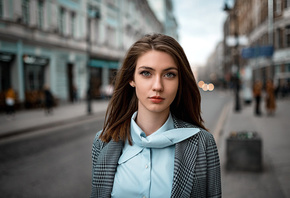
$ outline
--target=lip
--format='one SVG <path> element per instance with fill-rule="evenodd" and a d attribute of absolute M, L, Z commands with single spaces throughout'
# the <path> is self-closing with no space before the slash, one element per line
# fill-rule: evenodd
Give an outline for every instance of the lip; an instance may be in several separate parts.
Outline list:
<path fill-rule="evenodd" d="M 162 102 L 166 99 L 159 96 L 151 96 L 153 97 L 149 97 L 149 100 L 152 102 L 157 104 Z"/>

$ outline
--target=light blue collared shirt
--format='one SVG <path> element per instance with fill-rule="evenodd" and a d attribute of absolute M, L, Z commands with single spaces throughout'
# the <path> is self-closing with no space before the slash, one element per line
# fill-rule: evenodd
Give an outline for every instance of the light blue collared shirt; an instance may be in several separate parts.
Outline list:
<path fill-rule="evenodd" d="M 166 122 L 155 132 L 148 136 L 147 137 L 140 127 L 136 124 L 135 119 L 137 115 L 136 111 L 131 118 L 131 135 L 133 143 L 131 147 L 128 142 L 125 143 L 122 154 L 119 159 L 114 181 L 113 189 L 111 195 L 114 198 L 137 198 L 135 197 L 149 198 L 170 197 L 173 179 L 175 144 L 188 138 L 199 132 L 199 129 L 193 128 L 175 128 L 171 114 L 169 116 Z"/>

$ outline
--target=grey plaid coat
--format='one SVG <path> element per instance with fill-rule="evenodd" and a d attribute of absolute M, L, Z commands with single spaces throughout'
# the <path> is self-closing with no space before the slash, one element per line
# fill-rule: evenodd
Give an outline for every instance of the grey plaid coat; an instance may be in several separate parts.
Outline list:
<path fill-rule="evenodd" d="M 210 133 L 200 128 L 201 131 L 193 136 L 175 145 L 174 175 L 171 196 L 173 198 L 185 198 L 189 197 L 196 198 L 217 197 L 221 197 L 221 189 L 220 166 L 218 153 L 214 138 Z M 114 178 L 118 163 L 119 158 L 122 152 L 124 143 L 121 141 L 117 142 L 111 141 L 107 143 L 102 142 L 98 137 L 100 133 L 97 134 L 93 144 L 92 155 L 93 168 L 92 173 L 92 189 L 91 198 L 104 198 L 111 197 L 112 187 L 113 189 Z M 173 116 L 174 124 L 175 128 L 197 128 L 197 127 L 179 120 Z"/>

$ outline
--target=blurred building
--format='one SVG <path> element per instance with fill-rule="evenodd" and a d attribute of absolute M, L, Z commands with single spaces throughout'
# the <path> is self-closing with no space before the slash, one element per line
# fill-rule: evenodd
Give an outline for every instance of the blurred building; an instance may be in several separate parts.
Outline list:
<path fill-rule="evenodd" d="M 222 42 L 219 42 L 214 50 L 207 59 L 205 70 L 204 75 L 203 73 L 202 80 L 205 82 L 212 83 L 217 87 L 223 86 L 224 77 L 223 72 L 223 47 L 224 47 Z"/>
<path fill-rule="evenodd" d="M 241 78 L 250 70 L 252 74 L 252 81 L 261 80 L 264 84 L 269 79 L 275 80 L 276 86 L 290 82 L 290 0 L 236 0 L 233 7 L 231 9 L 227 9 L 229 12 L 228 17 L 224 24 L 224 69 L 225 75 L 230 76 L 235 68 L 234 65 L 234 60 L 238 61 Z M 229 45 L 229 41 L 232 36 L 238 41 L 238 48 Z"/>
<path fill-rule="evenodd" d="M 41 101 L 43 85 L 49 85 L 55 97 L 62 101 L 72 101 L 76 90 L 78 98 L 85 99 L 89 80 L 93 83 L 91 88 L 94 98 L 101 97 L 101 88 L 110 84 L 116 71 L 120 65 L 126 51 L 132 43 L 146 33 L 159 32 L 163 33 L 166 28 L 163 23 L 159 21 L 146 0 L 124 0 L 120 1 L 116 0 L 4 0 L 0 2 L 0 105 L 4 104 L 3 93 L 11 85 L 17 92 L 19 102 L 27 107 L 36 107 Z"/>
<path fill-rule="evenodd" d="M 164 33 L 170 36 L 171 36 L 177 40 L 178 40 L 178 31 L 177 33 L 178 26 L 174 13 L 174 5 L 173 0 L 148 0 L 148 2 L 150 6 L 159 20 L 163 25 L 164 29 Z"/>
<path fill-rule="evenodd" d="M 225 4 L 224 11 L 228 14 L 223 26 L 223 31 L 224 35 L 223 46 L 223 75 L 224 83 L 225 87 L 229 88 L 233 88 L 235 83 L 238 84 L 241 77 L 241 70 L 243 70 L 245 64 L 245 60 L 241 57 L 240 53 L 242 49 L 246 46 L 246 42 L 241 42 L 245 35 L 241 34 L 240 31 L 241 30 L 239 21 L 238 16 L 242 17 L 241 14 L 238 10 L 237 5 L 238 0 L 235 0 L 232 8 L 228 7 L 228 4 Z M 244 20 L 248 20 L 246 16 L 244 16 Z M 251 2 L 249 1 L 247 0 L 247 2 Z"/>

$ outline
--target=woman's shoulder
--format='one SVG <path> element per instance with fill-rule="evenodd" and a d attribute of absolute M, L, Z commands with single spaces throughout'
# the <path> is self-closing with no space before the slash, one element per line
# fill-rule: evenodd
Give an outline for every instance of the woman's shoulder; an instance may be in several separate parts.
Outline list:
<path fill-rule="evenodd" d="M 102 132 L 102 130 L 100 131 L 98 131 L 95 136 L 94 138 L 93 145 L 99 147 L 103 147 L 106 143 L 101 140 L 100 137 L 100 136 Z"/>

